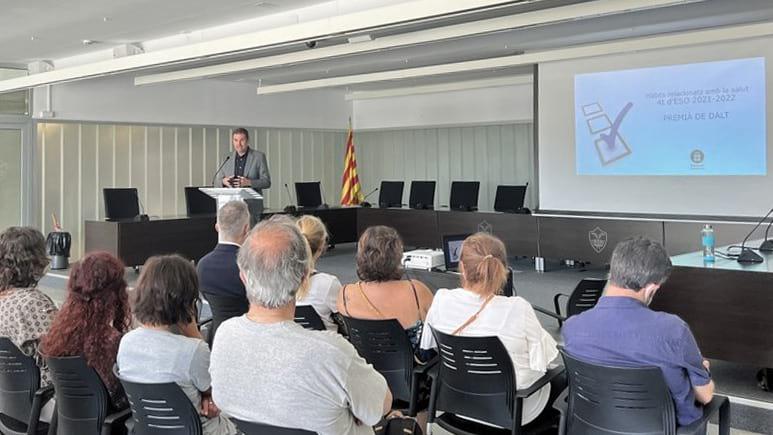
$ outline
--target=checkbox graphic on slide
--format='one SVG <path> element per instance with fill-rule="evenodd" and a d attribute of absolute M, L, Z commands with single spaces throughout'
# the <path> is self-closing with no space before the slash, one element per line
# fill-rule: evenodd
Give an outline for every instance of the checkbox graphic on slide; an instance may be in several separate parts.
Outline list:
<path fill-rule="evenodd" d="M 598 103 L 591 103 L 593 104 L 586 105 L 582 107 L 583 113 L 585 116 L 589 116 L 603 111 L 601 107 Z"/>
<path fill-rule="evenodd" d="M 616 116 L 612 122 L 599 102 L 594 103 L 582 106 L 583 113 L 586 117 L 586 121 L 589 131 L 593 136 L 597 136 L 594 143 L 601 164 L 605 166 L 611 163 L 619 160 L 633 153 L 627 143 L 619 131 L 621 124 L 632 107 L 634 103 L 628 102 Z"/>

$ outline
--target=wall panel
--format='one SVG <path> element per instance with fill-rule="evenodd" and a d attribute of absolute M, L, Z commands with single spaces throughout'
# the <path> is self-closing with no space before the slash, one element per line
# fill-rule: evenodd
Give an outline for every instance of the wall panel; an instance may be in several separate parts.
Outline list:
<path fill-rule="evenodd" d="M 83 220 L 104 219 L 102 187 L 136 187 L 146 213 L 152 217 L 170 216 L 185 213 L 184 187 L 191 185 L 209 185 L 217 168 L 231 151 L 230 127 L 120 125 L 81 123 L 37 123 L 36 167 L 41 169 L 37 175 L 41 183 L 35 210 L 42 220 L 44 233 L 50 229 L 51 213 L 55 213 L 73 237 L 72 260 L 79 259 L 83 251 Z M 254 128 L 250 132 L 252 146 L 266 153 L 272 178 L 272 188 L 264 191 L 266 208 L 282 208 L 289 202 L 284 186 L 286 182 L 293 193 L 291 203 L 295 203 L 293 182 L 321 180 L 327 203 L 338 204 L 346 133 L 338 131 Z"/>
<path fill-rule="evenodd" d="M 411 180 L 437 180 L 435 207 L 449 204 L 451 181 L 480 181 L 479 208 L 483 210 L 492 210 L 497 184 L 522 184 L 533 181 L 533 167 L 531 157 L 533 153 L 532 126 L 525 123 L 499 125 L 403 130 L 373 130 L 358 132 L 355 138 L 359 175 L 365 191 L 369 191 L 378 186 L 382 180 L 403 180 L 405 184 L 403 202 L 407 204 Z M 529 191 L 525 205 L 534 204 L 534 195 Z M 378 198 L 369 198 L 375 203 Z"/>

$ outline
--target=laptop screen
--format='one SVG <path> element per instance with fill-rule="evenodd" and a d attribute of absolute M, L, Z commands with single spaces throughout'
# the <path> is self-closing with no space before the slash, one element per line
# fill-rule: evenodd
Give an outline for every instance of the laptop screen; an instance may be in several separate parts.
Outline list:
<path fill-rule="evenodd" d="M 447 235 L 443 236 L 443 250 L 446 270 L 457 270 L 461 254 L 461 250 L 463 242 L 470 234 L 463 234 L 461 235 Z"/>

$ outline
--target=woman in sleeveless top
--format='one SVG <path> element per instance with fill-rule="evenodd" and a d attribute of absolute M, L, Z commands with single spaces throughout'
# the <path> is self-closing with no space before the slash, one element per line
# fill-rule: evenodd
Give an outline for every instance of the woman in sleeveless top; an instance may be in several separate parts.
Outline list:
<path fill-rule="evenodd" d="M 338 297 L 337 305 L 340 312 L 349 317 L 372 320 L 396 319 L 404 328 L 416 354 L 423 360 L 428 355 L 419 355 L 419 342 L 427 312 L 432 302 L 433 295 L 427 286 L 416 280 L 403 280 L 402 275 L 401 259 L 404 245 L 397 232 L 392 228 L 384 226 L 375 226 L 367 229 L 360 238 L 356 258 L 359 282 L 344 286 Z"/>

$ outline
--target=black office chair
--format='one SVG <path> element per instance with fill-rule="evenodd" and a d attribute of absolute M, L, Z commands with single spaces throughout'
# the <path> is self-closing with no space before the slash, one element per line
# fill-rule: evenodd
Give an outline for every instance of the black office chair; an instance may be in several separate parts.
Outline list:
<path fill-rule="evenodd" d="M 248 422 L 231 417 L 230 420 L 236 425 L 237 429 L 245 435 L 315 435 L 317 433 L 300 429 L 278 427 L 254 422 Z"/>
<path fill-rule="evenodd" d="M 294 321 L 304 327 L 305 329 L 322 331 L 326 329 L 319 315 L 313 307 L 313 306 L 308 305 L 306 306 L 296 306 L 294 317 Z"/>
<path fill-rule="evenodd" d="M 484 337 L 469 337 L 449 335 L 431 328 L 439 349 L 440 361 L 437 375 L 433 380 L 429 406 L 428 425 L 434 422 L 446 430 L 454 434 L 521 434 L 523 399 L 529 397 L 563 372 L 563 367 L 550 370 L 527 389 L 516 390 L 515 371 L 510 357 L 500 339 L 494 336 Z M 468 419 L 475 419 L 507 429 L 499 430 Z M 435 414 L 439 411 L 445 412 L 436 419 Z"/>
<path fill-rule="evenodd" d="M 130 382 L 124 379 L 120 379 L 129 401 L 134 423 L 132 435 L 198 435 L 202 434 L 201 420 L 197 411 L 187 396 L 176 383 L 160 383 L 154 384 Z"/>
<path fill-rule="evenodd" d="M 703 417 L 691 425 L 677 428 L 676 414 L 671 396 L 660 369 L 656 367 L 636 368 L 625 368 L 596 365 L 581 361 L 567 354 L 564 349 L 559 348 L 567 369 L 569 388 L 555 401 L 554 406 L 561 414 L 560 434 L 583 435 L 628 435 L 661 434 L 668 435 L 701 433 L 711 417 L 718 413 L 719 435 L 730 435 L 730 403 L 726 397 L 715 396 L 711 403 L 705 407 Z"/>
<path fill-rule="evenodd" d="M 365 320 L 342 316 L 348 332 L 348 339 L 357 350 L 359 354 L 379 372 L 386 380 L 392 393 L 396 408 L 405 408 L 404 404 L 408 404 L 408 412 L 409 416 L 415 416 L 418 411 L 419 403 L 419 390 L 421 381 L 429 375 L 429 371 L 435 365 L 433 360 L 423 365 L 415 365 L 414 360 L 413 349 L 403 328 L 396 319 L 380 320 Z"/>
<path fill-rule="evenodd" d="M 212 312 L 212 322 L 210 326 L 207 341 L 211 347 L 220 324 L 231 318 L 240 316 L 248 312 L 249 304 L 246 297 L 242 298 L 230 296 L 215 295 L 206 293 L 201 293 L 209 304 Z"/>
<path fill-rule="evenodd" d="M 554 296 L 554 301 L 555 313 L 540 307 L 534 306 L 535 311 L 545 314 L 557 320 L 560 328 L 566 319 L 574 315 L 579 314 L 592 308 L 596 305 L 603 294 L 604 289 L 607 283 L 606 279 L 585 278 L 578 283 L 571 295 L 559 293 Z M 561 315 L 560 300 L 563 297 L 568 298 L 566 305 L 566 315 Z"/>
<path fill-rule="evenodd" d="M 63 435 L 77 434 L 82 435 L 111 435 L 115 429 L 118 434 L 123 428 L 123 424 L 131 416 L 131 408 L 109 414 L 112 411 L 108 392 L 95 370 L 87 365 L 83 357 L 75 356 L 73 357 L 56 357 L 46 358 L 53 380 L 55 390 L 56 410 L 56 435 Z"/>
<path fill-rule="evenodd" d="M 0 432 L 7 435 L 46 434 L 50 425 L 39 421 L 41 409 L 54 395 L 53 386 L 40 388 L 40 372 L 33 358 L 23 354 L 7 337 L 0 337 Z"/>

